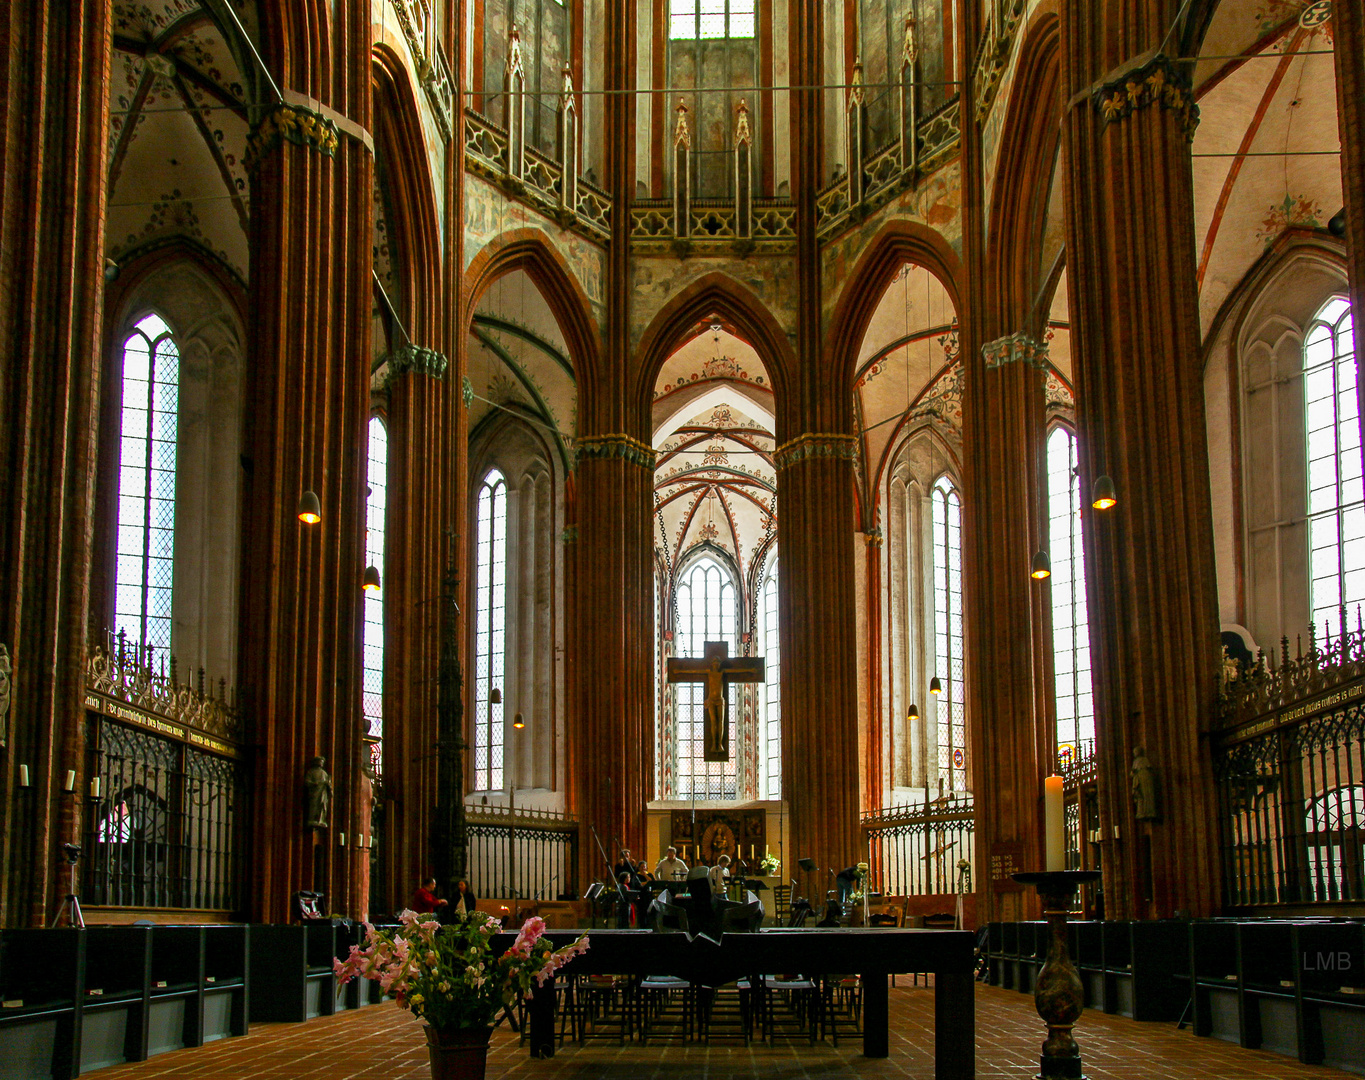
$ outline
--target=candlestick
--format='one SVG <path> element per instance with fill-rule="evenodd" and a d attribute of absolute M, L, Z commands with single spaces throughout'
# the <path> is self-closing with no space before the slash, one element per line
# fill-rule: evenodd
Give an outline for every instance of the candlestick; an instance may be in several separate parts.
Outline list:
<path fill-rule="evenodd" d="M 1062 871 L 1066 869 L 1065 817 L 1064 812 L 1063 780 L 1061 776 L 1050 775 L 1045 780 L 1045 867 L 1048 872 Z"/>

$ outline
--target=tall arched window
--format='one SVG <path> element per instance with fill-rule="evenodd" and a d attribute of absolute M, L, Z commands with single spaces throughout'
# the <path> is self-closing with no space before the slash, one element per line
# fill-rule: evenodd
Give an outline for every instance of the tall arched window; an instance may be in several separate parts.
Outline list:
<path fill-rule="evenodd" d="M 1350 308 L 1346 299 L 1337 296 L 1325 304 L 1309 327 L 1304 349 L 1304 390 L 1307 440 L 1309 539 L 1312 613 L 1315 626 L 1337 629 L 1339 606 L 1353 608 L 1365 600 L 1365 500 L 1362 495 L 1360 440 L 1356 394 L 1357 375 Z"/>
<path fill-rule="evenodd" d="M 967 758 L 964 678 L 961 561 L 961 506 L 959 494 L 946 475 L 935 483 L 932 494 L 933 518 L 933 549 L 935 672 L 941 683 L 942 690 L 936 702 L 939 776 L 946 791 L 965 791 L 967 787 Z"/>
<path fill-rule="evenodd" d="M 505 646 L 507 485 L 501 473 L 493 469 L 485 476 L 478 495 L 475 601 L 474 771 L 473 782 L 475 789 L 501 789 L 503 780 L 503 710 L 500 701 L 493 703 L 491 691 L 497 688 L 500 700 L 503 686 Z"/>
<path fill-rule="evenodd" d="M 736 654 L 737 590 L 731 572 L 712 556 L 701 556 L 685 571 L 677 590 L 676 656 L 682 657 L 702 657 L 706 641 L 727 642 L 732 656 Z M 678 798 L 729 799 L 737 798 L 736 739 L 737 707 L 735 685 L 728 689 L 728 713 L 731 753 L 729 761 L 708 763 L 704 759 L 704 685 L 700 683 L 678 683 L 675 695 L 678 770 L 677 791 Z"/>
<path fill-rule="evenodd" d="M 1068 429 L 1056 426 L 1047 440 L 1049 530 L 1056 714 L 1057 718 L 1057 751 L 1059 759 L 1073 759 L 1093 744 L 1094 729 L 1090 655 L 1080 516 L 1080 488 L 1076 439 Z"/>
<path fill-rule="evenodd" d="M 151 313 L 138 322 L 124 343 L 118 493 L 118 531 L 115 578 L 115 625 L 132 640 L 167 651 L 171 646 L 179 368 L 179 355 L 169 327 L 161 317 Z"/>
<path fill-rule="evenodd" d="M 369 421 L 367 488 L 366 566 L 375 566 L 384 580 L 385 524 L 387 469 L 387 433 L 383 423 L 377 416 Z M 382 593 L 378 590 L 366 590 L 365 597 L 363 650 L 363 714 L 368 722 L 370 735 L 380 739 L 383 735 L 383 690 L 384 626 Z M 381 757 L 377 743 L 372 754 L 376 768 Z"/>
<path fill-rule="evenodd" d="M 763 796 L 769 799 L 780 799 L 782 787 L 781 762 L 781 695 L 780 690 L 781 656 L 778 617 L 778 564 L 774 557 L 766 575 L 760 596 L 760 615 L 765 666 L 762 748 L 763 762 Z"/>

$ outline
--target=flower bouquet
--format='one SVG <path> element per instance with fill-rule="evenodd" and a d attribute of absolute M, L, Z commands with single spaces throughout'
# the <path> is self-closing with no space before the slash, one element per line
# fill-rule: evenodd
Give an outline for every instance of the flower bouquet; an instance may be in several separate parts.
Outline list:
<path fill-rule="evenodd" d="M 379 982 L 384 992 L 425 1022 L 434 1075 L 443 1075 L 437 1064 L 438 1048 L 458 1043 L 476 1046 L 481 1067 L 492 1025 L 500 1010 L 529 995 L 533 984 L 541 985 L 560 968 L 588 948 L 587 934 L 557 951 L 544 937 L 545 923 L 540 917 L 531 917 L 523 925 L 513 945 L 500 956 L 493 956 L 491 938 L 502 929 L 497 919 L 478 910 L 458 917 L 445 926 L 433 919 L 404 910 L 397 929 L 382 932 L 369 925 L 364 946 L 353 946 L 347 959 L 333 962 L 340 986 L 359 976 Z M 475 1075 L 455 1072 L 448 1075 Z"/>
<path fill-rule="evenodd" d="M 760 870 L 764 876 L 775 876 L 780 872 L 781 863 L 777 855 L 765 850 L 765 855 L 759 864 Z"/>

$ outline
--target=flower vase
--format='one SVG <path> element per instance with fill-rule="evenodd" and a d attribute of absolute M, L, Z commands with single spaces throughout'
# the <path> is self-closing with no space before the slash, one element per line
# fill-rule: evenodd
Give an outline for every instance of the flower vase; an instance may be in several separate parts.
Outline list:
<path fill-rule="evenodd" d="M 487 1057 L 492 1028 L 488 1027 L 438 1029 L 430 1025 L 424 1025 L 430 1059 L 432 1080 L 483 1080 L 486 1071 Z"/>

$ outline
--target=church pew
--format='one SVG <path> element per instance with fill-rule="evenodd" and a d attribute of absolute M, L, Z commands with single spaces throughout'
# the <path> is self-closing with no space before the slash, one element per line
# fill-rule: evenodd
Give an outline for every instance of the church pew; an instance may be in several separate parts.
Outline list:
<path fill-rule="evenodd" d="M 1237 983 L 1237 931 L 1235 922 L 1220 920 L 1195 920 L 1190 923 L 1189 938 L 1193 1030 L 1196 1035 L 1217 1037 L 1229 1041 L 1240 1041 L 1239 997 Z"/>
<path fill-rule="evenodd" d="M 1105 998 L 1105 977 L 1103 939 L 1103 923 L 1095 920 L 1084 920 L 1068 924 L 1074 928 L 1074 948 L 1071 954 L 1084 990 L 1084 1007 L 1092 1009 L 1102 1009 Z"/>
<path fill-rule="evenodd" d="M 77 1049 L 81 1073 L 128 1061 L 145 1061 L 152 961 L 151 928 L 146 926 L 96 926 L 87 929 L 84 993 L 78 1007 L 82 1017 Z"/>
<path fill-rule="evenodd" d="M 335 953 L 333 924 L 328 921 L 289 925 L 253 926 L 248 986 L 249 1016 L 252 1022 L 300 1022 L 316 1016 L 332 1014 L 335 1008 L 335 980 L 331 964 Z"/>
<path fill-rule="evenodd" d="M 70 1080 L 79 1070 L 75 1051 L 80 1039 L 81 1015 L 79 1004 L 84 992 L 86 933 L 76 929 L 0 929 L 0 1039 L 5 1049 L 0 1055 L 0 1080 Z"/>
<path fill-rule="evenodd" d="M 156 926 L 151 929 L 151 959 L 148 1016 L 142 1056 L 146 1057 L 182 1047 L 202 1045 L 203 1035 L 204 949 L 205 938 L 204 928 L 197 926 Z"/>
<path fill-rule="evenodd" d="M 1006 962 L 1003 955 L 1003 928 L 1005 924 L 999 921 L 987 923 L 987 942 L 986 946 L 987 962 L 987 981 L 989 985 L 1000 986 L 1005 985 L 1005 972 Z"/>
<path fill-rule="evenodd" d="M 1297 1057 L 1299 1046 L 1297 966 L 1293 951 L 1293 928 L 1291 923 L 1282 921 L 1237 923 L 1237 951 L 1240 1027 L 1239 1042 L 1246 1048 L 1262 1049 Z"/>
<path fill-rule="evenodd" d="M 246 925 L 218 925 L 204 927 L 204 948 L 202 1022 L 202 1041 L 207 1042 L 227 1037 L 247 1035 L 249 1028 L 249 980 L 250 948 L 253 928 Z"/>
<path fill-rule="evenodd" d="M 1298 966 L 1297 992 L 1300 1022 L 1299 1061 L 1311 1064 L 1322 1064 L 1357 1072 L 1365 1071 L 1365 924 L 1357 922 L 1296 923 L 1292 928 L 1291 949 Z"/>
<path fill-rule="evenodd" d="M 1121 966 L 1112 968 L 1117 1014 L 1141 1021 L 1175 1021 L 1180 1017 L 1188 997 L 1186 990 L 1188 983 L 1180 978 L 1188 970 L 1189 956 L 1188 946 L 1189 924 L 1187 920 L 1163 920 L 1127 923 L 1128 938 L 1126 956 Z"/>
<path fill-rule="evenodd" d="M 1017 955 L 1014 961 L 1013 987 L 1021 993 L 1032 994 L 1038 974 L 1045 962 L 1051 935 L 1050 927 L 1043 921 L 1017 922 Z"/>

